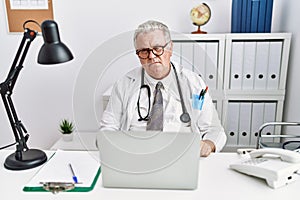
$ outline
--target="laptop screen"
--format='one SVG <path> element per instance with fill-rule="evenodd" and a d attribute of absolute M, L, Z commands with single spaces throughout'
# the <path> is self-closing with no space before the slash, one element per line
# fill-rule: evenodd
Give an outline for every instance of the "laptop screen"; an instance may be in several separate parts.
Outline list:
<path fill-rule="evenodd" d="M 100 131 L 97 136 L 97 142 L 100 152 L 100 156 L 102 171 L 103 186 L 108 187 L 127 187 L 140 188 L 193 189 L 197 187 L 198 173 L 198 168 L 200 152 L 200 136 L 196 133 L 164 132 L 142 131 L 137 132 L 125 131 Z M 188 169 L 188 174 L 186 173 Z"/>

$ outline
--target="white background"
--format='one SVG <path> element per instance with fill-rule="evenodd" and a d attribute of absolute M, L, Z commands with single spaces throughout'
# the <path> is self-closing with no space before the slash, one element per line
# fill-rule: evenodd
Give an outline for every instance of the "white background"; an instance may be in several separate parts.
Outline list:
<path fill-rule="evenodd" d="M 58 24 L 62 41 L 69 46 L 75 57 L 74 61 L 56 66 L 41 66 L 36 63 L 38 50 L 42 43 L 42 37 L 36 38 L 31 47 L 25 61 L 24 66 L 14 89 L 13 100 L 20 118 L 30 134 L 29 147 L 48 148 L 60 137 L 58 125 L 62 118 L 73 119 L 72 100 L 74 85 L 80 69 L 87 58 L 97 47 L 107 40 L 121 33 L 134 30 L 138 24 L 150 19 L 155 19 L 163 22 L 168 25 L 170 29 L 177 32 L 188 33 L 197 29 L 192 25 L 189 15 L 191 8 L 205 1 L 187 0 L 153 0 L 149 1 L 133 0 L 122 1 L 112 0 L 107 1 L 101 0 L 53 0 L 54 18 Z M 299 90 L 300 58 L 297 53 L 300 49 L 299 39 L 300 35 L 300 27 L 298 22 L 300 6 L 300 2 L 296 0 L 274 0 L 272 32 L 293 32 L 291 49 L 284 119 L 291 121 L 300 121 L 300 94 Z M 20 42 L 22 34 L 8 33 L 5 0 L 0 3 L 0 82 L 4 81 L 11 65 Z M 231 0 L 206 0 L 205 2 L 211 7 L 212 15 L 210 22 L 201 29 L 211 33 L 230 33 L 231 9 Z M 0 103 L 0 147 L 14 141 L 13 135 L 2 103 Z"/>

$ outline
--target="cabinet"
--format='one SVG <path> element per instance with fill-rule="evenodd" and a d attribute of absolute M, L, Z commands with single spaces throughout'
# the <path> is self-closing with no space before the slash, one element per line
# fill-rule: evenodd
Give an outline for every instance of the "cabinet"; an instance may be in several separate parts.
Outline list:
<path fill-rule="evenodd" d="M 288 63 L 291 35 L 290 33 L 254 33 L 250 34 L 218 34 L 196 35 L 173 35 L 174 47 L 174 60 L 186 67 L 198 73 L 203 77 L 210 89 L 211 94 L 223 126 L 224 126 L 228 140 L 224 151 L 233 151 L 239 148 L 254 148 L 256 144 L 259 127 L 265 122 L 274 121 L 282 121 Z M 279 134 L 281 129 L 277 127 L 273 127 L 265 130 L 265 134 Z"/>

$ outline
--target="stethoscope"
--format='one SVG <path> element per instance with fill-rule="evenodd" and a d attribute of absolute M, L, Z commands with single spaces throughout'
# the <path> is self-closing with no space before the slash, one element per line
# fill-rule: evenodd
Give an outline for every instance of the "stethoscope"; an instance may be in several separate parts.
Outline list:
<path fill-rule="evenodd" d="M 143 67 L 141 74 L 141 85 L 138 98 L 137 104 L 137 108 L 139 117 L 138 121 L 147 121 L 149 120 L 150 106 L 150 98 L 151 94 L 149 85 L 144 84 L 144 69 Z M 170 62 L 174 70 L 175 75 L 178 89 L 179 92 L 181 105 L 182 109 L 182 113 L 180 117 L 181 122 L 185 123 L 189 123 L 191 120 L 190 116 L 186 109 L 183 98 L 181 87 L 179 81 L 177 72 L 175 67 L 173 63 L 171 62 Z M 140 98 L 142 88 L 147 90 L 148 100 L 148 108 L 147 115 L 143 117 L 141 114 L 140 109 Z"/>

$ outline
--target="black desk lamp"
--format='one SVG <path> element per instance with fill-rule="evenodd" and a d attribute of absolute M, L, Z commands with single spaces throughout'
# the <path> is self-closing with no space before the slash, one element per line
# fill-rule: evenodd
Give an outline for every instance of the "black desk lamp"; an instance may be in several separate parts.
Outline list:
<path fill-rule="evenodd" d="M 12 92 L 19 74 L 23 67 L 23 63 L 31 43 L 35 38 L 38 33 L 25 27 L 27 23 L 31 22 L 38 24 L 38 23 L 32 20 L 28 20 L 23 24 L 24 34 L 20 45 L 5 82 L 0 83 L 0 92 L 10 123 L 15 139 L 15 143 L 2 147 L 2 149 L 16 144 L 16 151 L 7 157 L 4 164 L 5 168 L 12 170 L 23 170 L 33 168 L 39 166 L 47 161 L 47 157 L 45 153 L 38 149 L 29 149 L 26 143 L 29 137 L 27 131 L 22 123 L 19 119 L 15 110 L 11 96 L 13 92 Z M 44 43 L 39 52 L 38 59 L 38 63 L 43 64 L 56 64 L 66 62 L 72 60 L 73 56 L 71 52 L 60 40 L 57 23 L 51 20 L 47 20 L 42 23 L 41 27 Z M 23 132 L 27 134 L 24 136 Z"/>

